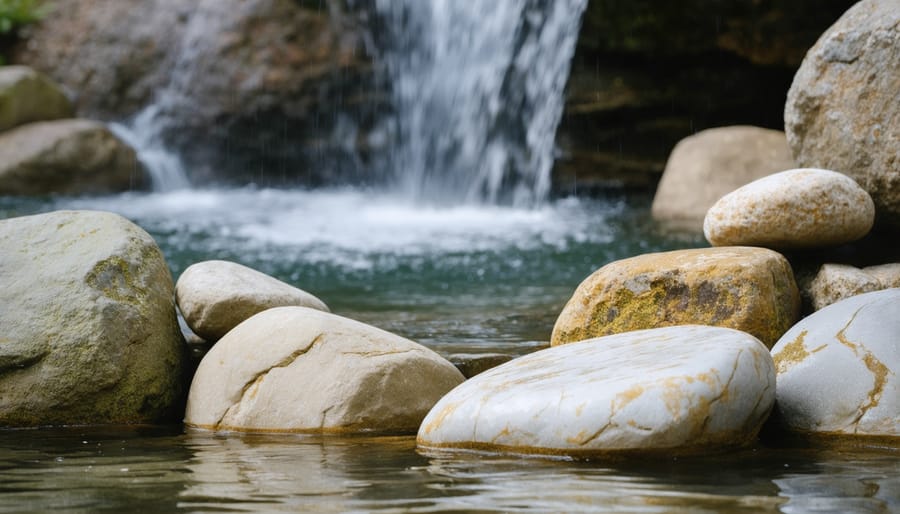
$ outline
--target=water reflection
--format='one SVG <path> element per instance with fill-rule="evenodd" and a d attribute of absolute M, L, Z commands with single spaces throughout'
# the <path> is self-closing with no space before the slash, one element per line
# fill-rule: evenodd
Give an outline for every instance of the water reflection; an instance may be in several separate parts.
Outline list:
<path fill-rule="evenodd" d="M 838 452 L 760 447 L 740 452 L 686 459 L 651 459 L 614 462 L 578 462 L 471 454 L 418 453 L 412 437 L 322 437 L 287 435 L 220 435 L 199 431 L 183 433 L 176 427 L 50 429 L 0 432 L 0 512 L 119 512 L 136 509 L 142 512 L 537 512 L 697 513 L 786 512 L 897 512 L 900 508 L 900 460 L 895 450 Z"/>

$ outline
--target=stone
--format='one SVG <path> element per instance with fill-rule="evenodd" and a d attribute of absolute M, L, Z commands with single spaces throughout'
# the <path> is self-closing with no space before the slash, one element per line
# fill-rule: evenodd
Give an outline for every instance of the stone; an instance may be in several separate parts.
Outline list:
<path fill-rule="evenodd" d="M 61 89 L 46 76 L 26 66 L 0 66 L 0 131 L 4 131 L 17 126 L 32 122 L 68 118 L 72 117 L 74 113 L 73 107 Z"/>
<path fill-rule="evenodd" d="M 770 175 L 743 186 L 719 199 L 707 212 L 703 227 L 705 237 L 714 246 L 750 245 L 782 249 L 816 248 L 834 246 L 858 240 L 868 234 L 874 223 L 874 205 L 868 194 L 852 179 L 838 172 L 819 169 L 793 169 Z"/>
<path fill-rule="evenodd" d="M 820 37 L 818 41 L 808 52 L 796 74 L 787 96 L 784 114 L 785 129 L 794 157 L 800 166 L 839 170 L 856 180 L 873 198 L 879 224 L 900 227 L 900 104 L 897 100 L 900 83 L 900 6 L 896 0 L 863 0 L 852 7 Z"/>
<path fill-rule="evenodd" d="M 772 349 L 777 373 L 777 417 L 784 428 L 799 433 L 829 436 L 877 436 L 900 437 L 900 353 L 897 342 L 900 338 L 900 289 L 893 288 L 854 296 L 830 305 L 806 317 L 784 335 Z"/>
<path fill-rule="evenodd" d="M 144 187 L 145 177 L 134 150 L 117 137 L 102 123 L 79 119 L 51 121 L 31 123 L 0 134 L 0 195 L 86 194 L 120 192 Z"/>
<path fill-rule="evenodd" d="M 828 263 L 821 266 L 818 272 L 809 284 L 807 295 L 810 299 L 813 309 L 817 310 L 843 299 L 860 294 L 885 289 L 878 278 L 854 266 Z"/>
<path fill-rule="evenodd" d="M 783 132 L 751 126 L 732 126 L 705 130 L 684 139 L 677 144 L 671 154 L 653 200 L 652 215 L 657 220 L 673 223 L 700 230 L 707 211 L 721 197 L 750 182 L 768 175 L 795 167 Z"/>
<path fill-rule="evenodd" d="M 864 267 L 862 271 L 879 280 L 883 288 L 893 288 L 900 287 L 900 263 L 888 263 L 886 264 L 875 265 Z"/>
<path fill-rule="evenodd" d="M 213 346 L 200 363 L 190 388 L 185 421 L 189 426 L 218 431 L 349 433 L 360 432 L 414 432 L 430 408 L 446 393 L 465 379 L 451 363 L 429 349 L 401 337 L 349 319 L 306 307 L 278 307 L 261 312 L 237 326 Z"/>
<path fill-rule="evenodd" d="M 459 369 L 463 376 L 468 379 L 485 371 L 512 360 L 513 356 L 506 354 L 494 353 L 470 354 L 456 354 L 448 355 L 447 359 Z"/>
<path fill-rule="evenodd" d="M 346 133 L 351 118 L 354 132 L 373 126 L 375 113 L 385 109 L 383 96 L 373 92 L 373 64 L 366 51 L 363 23 L 344 0 L 302 1 L 264 0 L 67 0 L 65 9 L 53 9 L 34 27 L 14 58 L 44 72 L 72 91 L 80 92 L 75 101 L 80 114 L 101 119 L 128 119 L 152 103 L 159 109 L 161 140 L 182 158 L 195 183 L 213 179 L 281 186 L 299 180 L 314 184 L 323 182 L 326 174 L 352 173 L 348 162 L 357 155 L 346 156 L 347 137 L 329 137 L 334 132 Z M 344 158 L 340 165 L 329 162 Z"/>
<path fill-rule="evenodd" d="M 551 345 L 560 345 L 600 336 L 635 330 L 687 324 L 699 324 L 725 327 L 745 331 L 758 338 L 769 347 L 798 320 L 800 305 L 799 295 L 790 266 L 785 258 L 776 252 L 761 248 L 739 247 L 721 247 L 646 254 L 610 263 L 596 271 L 581 283 L 558 317 L 551 336 Z"/>
<path fill-rule="evenodd" d="M 154 240 L 144 231 L 117 214 L 85 211 L 61 211 L 0 221 L 0 355 L 0 426 L 15 427 L 54 425 L 160 422 L 180 416 L 183 397 L 184 344 L 176 318 L 173 281 L 163 255 Z"/>
<path fill-rule="evenodd" d="M 584 457 L 633 452 L 674 454 L 702 452 L 725 447 L 741 446 L 753 441 L 773 405 L 775 388 L 774 364 L 765 346 L 747 333 L 725 328 L 688 325 L 622 333 L 542 350 L 514 360 L 472 378 L 443 397 L 424 418 L 416 442 L 423 449 L 459 449 Z"/>
<path fill-rule="evenodd" d="M 304 306 L 328 312 L 328 307 L 320 300 L 311 294 L 258 271 L 237 263 L 219 260 L 212 260 L 193 264 L 186 269 L 176 282 L 176 300 L 180 310 L 191 330 L 206 341 L 216 341 L 237 325 L 255 314 L 270 308 L 285 306 Z"/>

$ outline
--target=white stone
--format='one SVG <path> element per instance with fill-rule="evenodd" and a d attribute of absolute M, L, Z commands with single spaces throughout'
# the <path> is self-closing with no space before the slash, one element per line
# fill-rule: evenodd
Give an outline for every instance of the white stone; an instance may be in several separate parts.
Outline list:
<path fill-rule="evenodd" d="M 200 363 L 190 388 L 185 419 L 187 425 L 213 430 L 319 432 L 414 432 L 429 409 L 448 391 L 464 380 L 462 374 L 450 363 L 431 350 L 401 337 L 349 319 L 305 307 L 278 307 L 257 314 L 236 327 L 214 345 Z"/>
<path fill-rule="evenodd" d="M 687 325 L 622 333 L 551 348 L 522 357 L 475 376 L 443 397 L 425 418 L 418 432 L 418 445 L 427 449 L 455 448 L 505 452 L 582 456 L 629 451 L 689 452 L 747 443 L 754 438 L 774 402 L 775 379 L 773 362 L 764 344 L 748 334 L 732 329 L 694 325 Z"/>
<path fill-rule="evenodd" d="M 252 316 L 269 308 L 285 306 L 302 306 L 329 312 L 328 306 L 311 294 L 251 268 L 233 262 L 212 260 L 193 264 L 184 271 L 176 283 L 176 300 L 186 322 L 194 333 L 209 341 L 216 341 L 237 325 Z"/>
<path fill-rule="evenodd" d="M 719 199 L 709 210 L 704 220 L 704 235 L 713 246 L 743 245 L 768 247 L 778 249 L 823 247 L 841 244 L 859 239 L 869 233 L 874 221 L 874 205 L 870 196 L 852 179 L 840 173 L 823 169 L 805 168 L 785 171 L 762 178 L 743 186 Z"/>
<path fill-rule="evenodd" d="M 781 419 L 787 428 L 800 432 L 848 435 L 900 436 L 900 381 L 897 376 L 900 365 L 900 289 L 895 288 L 858 295 L 833 304 L 807 317 L 786 333 L 773 348 L 772 352 L 777 368 L 777 406 Z"/>

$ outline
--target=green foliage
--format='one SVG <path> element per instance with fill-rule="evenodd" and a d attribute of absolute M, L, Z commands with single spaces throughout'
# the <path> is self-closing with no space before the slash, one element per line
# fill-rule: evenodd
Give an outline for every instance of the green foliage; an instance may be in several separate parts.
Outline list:
<path fill-rule="evenodd" d="M 20 27 L 34 22 L 39 20 L 44 13 L 44 8 L 42 0 L 0 0 L 0 34 L 10 34 Z"/>

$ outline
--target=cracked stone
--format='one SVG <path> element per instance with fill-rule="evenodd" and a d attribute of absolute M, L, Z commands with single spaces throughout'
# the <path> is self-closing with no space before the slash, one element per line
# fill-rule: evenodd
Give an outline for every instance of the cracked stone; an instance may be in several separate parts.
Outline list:
<path fill-rule="evenodd" d="M 230 331 L 205 355 L 199 366 L 190 389 L 185 419 L 189 426 L 213 430 L 261 432 L 372 432 L 409 433 L 415 431 L 430 408 L 448 391 L 465 379 L 449 361 L 421 345 L 373 327 L 332 314 L 304 307 L 278 307 L 256 314 Z"/>
<path fill-rule="evenodd" d="M 456 449 L 588 457 L 627 452 L 657 452 L 679 454 L 743 445 L 753 440 L 773 405 L 775 388 L 774 364 L 765 345 L 751 335 L 733 329 L 694 325 L 686 325 L 622 333 L 550 348 L 511 361 L 473 377 L 439 401 L 424 420 L 418 434 L 418 445 L 424 449 Z"/>
<path fill-rule="evenodd" d="M 900 289 L 895 288 L 858 295 L 832 304 L 807 317 L 785 334 L 772 350 L 778 373 L 776 396 L 780 419 L 785 428 L 796 432 L 820 435 L 900 437 L 900 381 L 897 376 L 900 365 L 900 354 L 897 350 L 897 342 L 900 337 Z"/>

